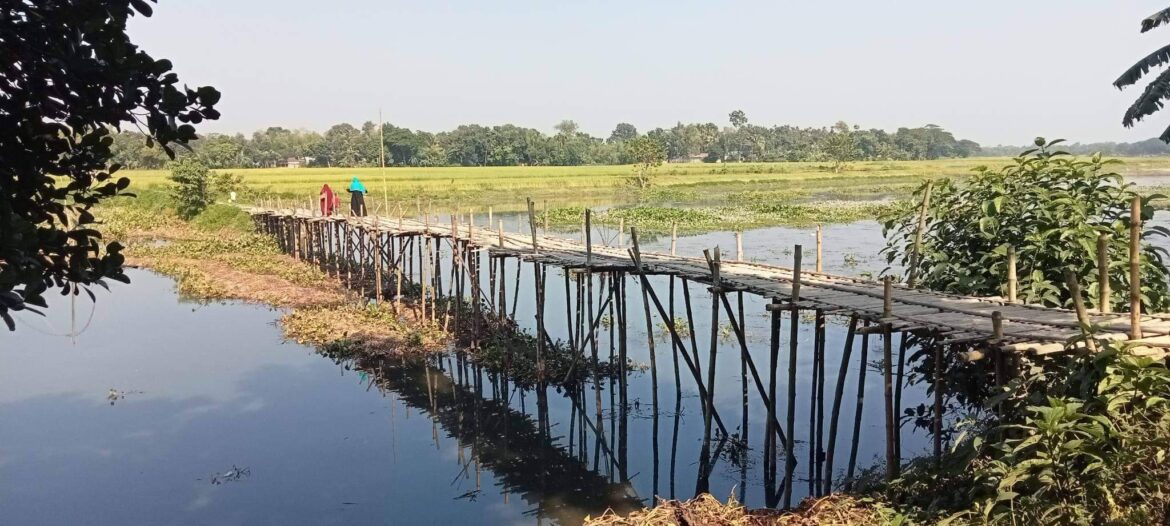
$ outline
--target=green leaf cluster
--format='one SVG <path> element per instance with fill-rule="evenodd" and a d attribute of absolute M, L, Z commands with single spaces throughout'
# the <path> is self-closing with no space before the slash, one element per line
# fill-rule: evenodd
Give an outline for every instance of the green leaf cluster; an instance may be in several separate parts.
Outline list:
<path fill-rule="evenodd" d="M 1113 311 L 1128 310 L 1130 210 L 1132 199 L 1138 195 L 1122 177 L 1108 169 L 1117 161 L 1102 159 L 1099 154 L 1083 160 L 1051 148 L 1062 141 L 1036 139 L 1037 147 L 1020 154 L 1011 165 L 998 169 L 978 168 L 973 176 L 959 183 L 950 179 L 935 180 L 922 238 L 921 255 L 917 264 L 920 285 L 936 290 L 983 296 L 1005 295 L 1008 281 L 1008 251 L 1013 248 L 1017 256 L 1018 298 L 1025 302 L 1050 306 L 1071 306 L 1071 298 L 1063 278 L 1066 268 L 1079 276 L 1090 307 L 1097 307 L 1098 275 L 1096 248 L 1099 236 L 1108 236 L 1108 271 Z M 909 200 L 891 208 L 881 217 L 888 246 L 884 251 L 890 265 L 900 265 L 908 275 L 915 258 L 914 241 L 926 186 L 925 182 Z M 1148 237 L 1170 234 L 1164 227 L 1144 228 L 1140 258 L 1141 296 L 1144 309 L 1163 312 L 1170 304 L 1164 260 L 1165 250 L 1149 245 Z M 1149 201 L 1163 196 L 1151 195 L 1142 200 L 1141 220 L 1152 219 L 1154 210 Z"/>

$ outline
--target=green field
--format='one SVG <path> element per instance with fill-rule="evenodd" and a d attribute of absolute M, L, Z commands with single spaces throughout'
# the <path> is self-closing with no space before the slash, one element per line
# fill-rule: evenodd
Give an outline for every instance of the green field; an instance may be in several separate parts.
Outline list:
<path fill-rule="evenodd" d="M 520 209 L 528 196 L 540 202 L 593 206 L 642 202 L 699 204 L 726 203 L 728 197 L 744 192 L 762 191 L 813 199 L 865 199 L 901 195 L 923 179 L 944 176 L 963 176 L 979 165 L 998 166 L 1011 162 L 1010 158 L 976 158 L 927 161 L 871 161 L 850 163 L 846 169 L 836 173 L 828 163 L 789 163 L 667 164 L 658 168 L 653 190 L 637 192 L 625 182 L 634 169 L 630 166 L 385 168 L 293 168 L 225 170 L 242 176 L 249 190 L 244 199 L 254 200 L 278 197 L 285 200 L 314 200 L 321 186 L 327 183 L 337 190 L 345 187 L 352 176 L 357 176 L 369 187 L 371 208 L 385 203 L 428 203 L 441 208 L 494 206 L 499 210 Z M 1116 168 L 1127 176 L 1170 175 L 1170 158 L 1129 158 Z M 131 189 L 157 189 L 168 185 L 166 170 L 122 171 L 132 181 Z"/>

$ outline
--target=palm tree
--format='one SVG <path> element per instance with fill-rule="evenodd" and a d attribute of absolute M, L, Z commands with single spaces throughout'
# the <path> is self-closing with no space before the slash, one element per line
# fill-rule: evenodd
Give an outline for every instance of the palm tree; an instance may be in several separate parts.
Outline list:
<path fill-rule="evenodd" d="M 1137 122 L 1161 109 L 1166 99 L 1170 99 L 1170 69 L 1167 69 L 1152 80 L 1125 113 L 1122 124 L 1126 127 L 1132 127 Z M 1123 89 L 1136 83 L 1153 69 L 1170 63 L 1170 45 L 1166 45 L 1140 60 L 1121 75 L 1113 84 L 1117 89 Z M 1170 8 L 1166 8 L 1142 20 L 1141 31 L 1143 33 L 1170 22 Z M 1170 126 L 1158 138 L 1164 142 L 1170 143 Z"/>

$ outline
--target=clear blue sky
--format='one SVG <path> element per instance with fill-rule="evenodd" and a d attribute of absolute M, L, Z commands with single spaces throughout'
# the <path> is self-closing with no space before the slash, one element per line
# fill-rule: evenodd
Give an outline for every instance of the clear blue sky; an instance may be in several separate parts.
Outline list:
<path fill-rule="evenodd" d="M 947 0 L 730 1 L 648 0 L 554 1 L 546 0 L 456 1 L 161 0 L 152 18 L 132 21 L 131 35 L 150 53 L 172 59 L 185 82 L 214 85 L 223 92 L 222 119 L 204 131 L 247 132 L 271 125 L 322 130 L 335 123 L 375 120 L 380 106 L 386 121 L 416 129 L 445 130 L 462 123 L 517 124 L 549 131 L 561 119 L 575 119 L 585 131 L 605 137 L 618 121 L 634 123 L 641 131 L 682 121 L 726 124 L 729 111 L 743 108 L 752 123 L 827 126 L 838 120 L 886 129 L 935 123 L 984 144 L 1024 144 L 1037 134 L 1077 141 L 1138 140 L 1157 135 L 1170 120 L 1170 110 L 1132 131 L 1120 127 L 1121 115 L 1138 90 L 1117 91 L 1110 84 L 1133 61 L 1170 41 L 1170 27 L 1139 35 L 1139 20 L 1170 3 L 1165 0 L 992 0 L 959 2 Z"/>

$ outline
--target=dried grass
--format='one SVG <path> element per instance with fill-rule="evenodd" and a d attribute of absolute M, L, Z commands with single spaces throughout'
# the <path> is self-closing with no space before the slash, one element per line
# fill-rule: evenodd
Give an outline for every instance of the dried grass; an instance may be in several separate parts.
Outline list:
<path fill-rule="evenodd" d="M 704 494 L 688 501 L 660 500 L 657 506 L 621 516 L 609 511 L 598 517 L 586 517 L 585 526 L 696 526 L 700 525 L 739 526 L 795 526 L 818 525 L 847 526 L 887 524 L 889 520 L 879 509 L 852 497 L 840 495 L 832 495 L 817 499 L 806 499 L 795 511 L 783 512 L 767 509 L 759 510 L 747 509 L 732 497 L 724 504 L 709 494 Z"/>

